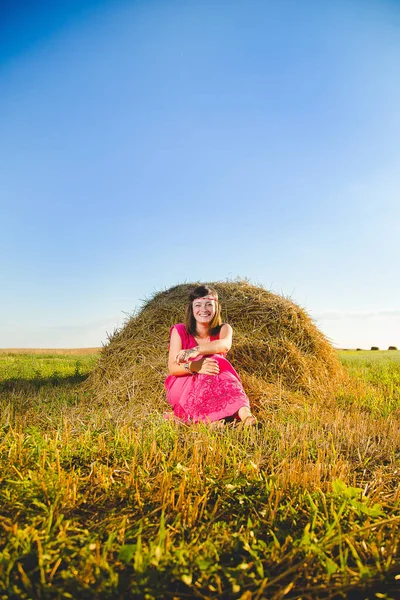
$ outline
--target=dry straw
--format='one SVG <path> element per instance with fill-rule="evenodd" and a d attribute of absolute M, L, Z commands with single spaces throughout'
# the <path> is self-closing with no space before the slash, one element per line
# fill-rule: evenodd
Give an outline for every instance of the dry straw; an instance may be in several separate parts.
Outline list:
<path fill-rule="evenodd" d="M 298 402 L 307 397 L 327 398 L 344 378 L 344 372 L 338 360 L 336 352 L 305 311 L 290 300 L 243 280 L 231 282 L 218 282 L 210 284 L 217 289 L 222 307 L 223 320 L 230 323 L 234 330 L 234 339 L 229 358 L 241 377 L 254 409 L 263 412 L 294 399 Z M 163 386 L 163 382 L 167 374 L 167 361 L 169 330 L 172 325 L 183 320 L 189 291 L 198 283 L 179 285 L 154 295 L 124 326 L 110 337 L 109 342 L 102 350 L 99 362 L 86 384 L 95 394 L 98 401 L 129 402 L 138 416 L 146 414 L 150 411 L 164 411 L 167 407 Z"/>

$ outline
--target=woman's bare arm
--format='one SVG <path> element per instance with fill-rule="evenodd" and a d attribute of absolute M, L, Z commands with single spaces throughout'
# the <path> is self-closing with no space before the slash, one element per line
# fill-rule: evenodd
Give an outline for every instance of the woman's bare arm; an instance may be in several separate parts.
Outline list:
<path fill-rule="evenodd" d="M 170 345 L 168 363 L 169 375 L 179 376 L 188 375 L 188 371 L 183 364 L 178 364 L 176 361 L 177 354 L 182 352 L 182 342 L 178 332 L 174 328 L 171 333 Z M 219 373 L 219 367 L 217 361 L 204 357 L 190 362 L 190 372 L 195 373 L 200 373 L 214 375 Z M 199 356 L 197 352 L 195 356 Z M 215 351 L 210 352 L 215 354 Z"/>
<path fill-rule="evenodd" d="M 178 376 L 187 375 L 188 373 L 186 369 L 183 365 L 176 362 L 176 357 L 178 353 L 182 350 L 182 342 L 178 332 L 174 327 L 171 332 L 169 353 L 168 362 L 168 369 L 170 375 Z"/>
<path fill-rule="evenodd" d="M 228 352 L 231 348 L 232 344 L 232 338 L 233 332 L 232 327 L 228 324 L 223 324 L 220 331 L 219 339 L 209 342 L 202 343 L 201 341 L 198 346 L 199 350 L 199 354 L 204 355 L 224 353 Z"/>
<path fill-rule="evenodd" d="M 188 358 L 193 358 L 200 355 L 206 355 L 224 353 L 228 352 L 230 350 L 232 343 L 232 328 L 229 324 L 225 324 L 221 327 L 220 334 L 220 339 L 209 342 L 200 342 L 195 348 L 184 350 L 181 349 L 177 352 L 176 357 L 177 362 L 187 362 Z"/>

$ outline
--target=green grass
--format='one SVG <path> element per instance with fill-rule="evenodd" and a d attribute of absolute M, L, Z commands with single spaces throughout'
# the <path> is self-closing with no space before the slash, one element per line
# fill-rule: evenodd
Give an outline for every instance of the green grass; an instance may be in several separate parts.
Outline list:
<path fill-rule="evenodd" d="M 0 354 L 0 380 L 21 379 L 29 380 L 55 378 L 67 378 L 73 376 L 84 375 L 88 374 L 95 365 L 98 359 L 98 355 L 81 355 L 77 356 L 69 355 L 30 354 L 24 355 L 10 353 L 4 354 Z"/>
<path fill-rule="evenodd" d="M 358 351 L 350 350 L 342 350 L 338 353 L 344 365 L 351 364 L 367 364 L 400 363 L 400 350 L 372 351 L 362 350 Z"/>
<path fill-rule="evenodd" d="M 346 351 L 340 353 L 340 358 L 353 379 L 359 383 L 359 389 L 354 385 L 355 393 L 345 393 L 342 399 L 346 405 L 356 402 L 364 408 L 378 414 L 388 415 L 394 411 L 398 411 L 400 406 L 400 351 Z"/>
<path fill-rule="evenodd" d="M 154 412 L 136 421 L 132 403 L 96 405 L 88 393 L 83 393 L 79 386 L 98 359 L 97 355 L 81 356 L 0 355 L 0 507 L 0 598 L 235 598 L 244 600 L 312 598 L 398 598 L 400 591 L 399 543 L 400 375 L 400 353 L 345 352 L 339 356 L 351 374 L 351 384 L 329 403 L 310 398 L 267 411 L 263 429 L 251 432 L 228 429 L 214 432 L 203 426 L 175 426 Z"/>

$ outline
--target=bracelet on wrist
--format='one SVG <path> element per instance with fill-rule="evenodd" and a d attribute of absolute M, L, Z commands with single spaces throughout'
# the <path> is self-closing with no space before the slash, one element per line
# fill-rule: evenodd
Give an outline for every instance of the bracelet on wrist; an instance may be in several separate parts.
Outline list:
<path fill-rule="evenodd" d="M 195 374 L 190 368 L 190 364 L 192 363 L 188 362 L 187 363 L 183 363 L 185 364 L 183 365 L 185 369 L 189 374 L 193 375 Z"/>

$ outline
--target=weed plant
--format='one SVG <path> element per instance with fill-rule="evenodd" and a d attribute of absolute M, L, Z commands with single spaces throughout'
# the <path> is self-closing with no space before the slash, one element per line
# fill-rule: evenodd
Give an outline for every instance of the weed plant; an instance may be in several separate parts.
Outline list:
<path fill-rule="evenodd" d="M 166 422 L 159 413 L 138 415 L 134 397 L 127 402 L 94 404 L 92 396 L 79 385 L 97 361 L 97 356 L 0 356 L 1 465 L 0 476 L 0 599 L 117 598 L 123 599 L 230 598 L 245 600 L 339 598 L 400 598 L 399 539 L 400 361 L 389 358 L 387 353 L 352 357 L 345 352 L 341 356 L 355 385 L 342 389 L 334 400 L 322 403 L 318 398 L 300 397 L 298 403 L 273 404 L 264 413 L 262 430 L 212 429 L 203 425 L 187 426 Z"/>

